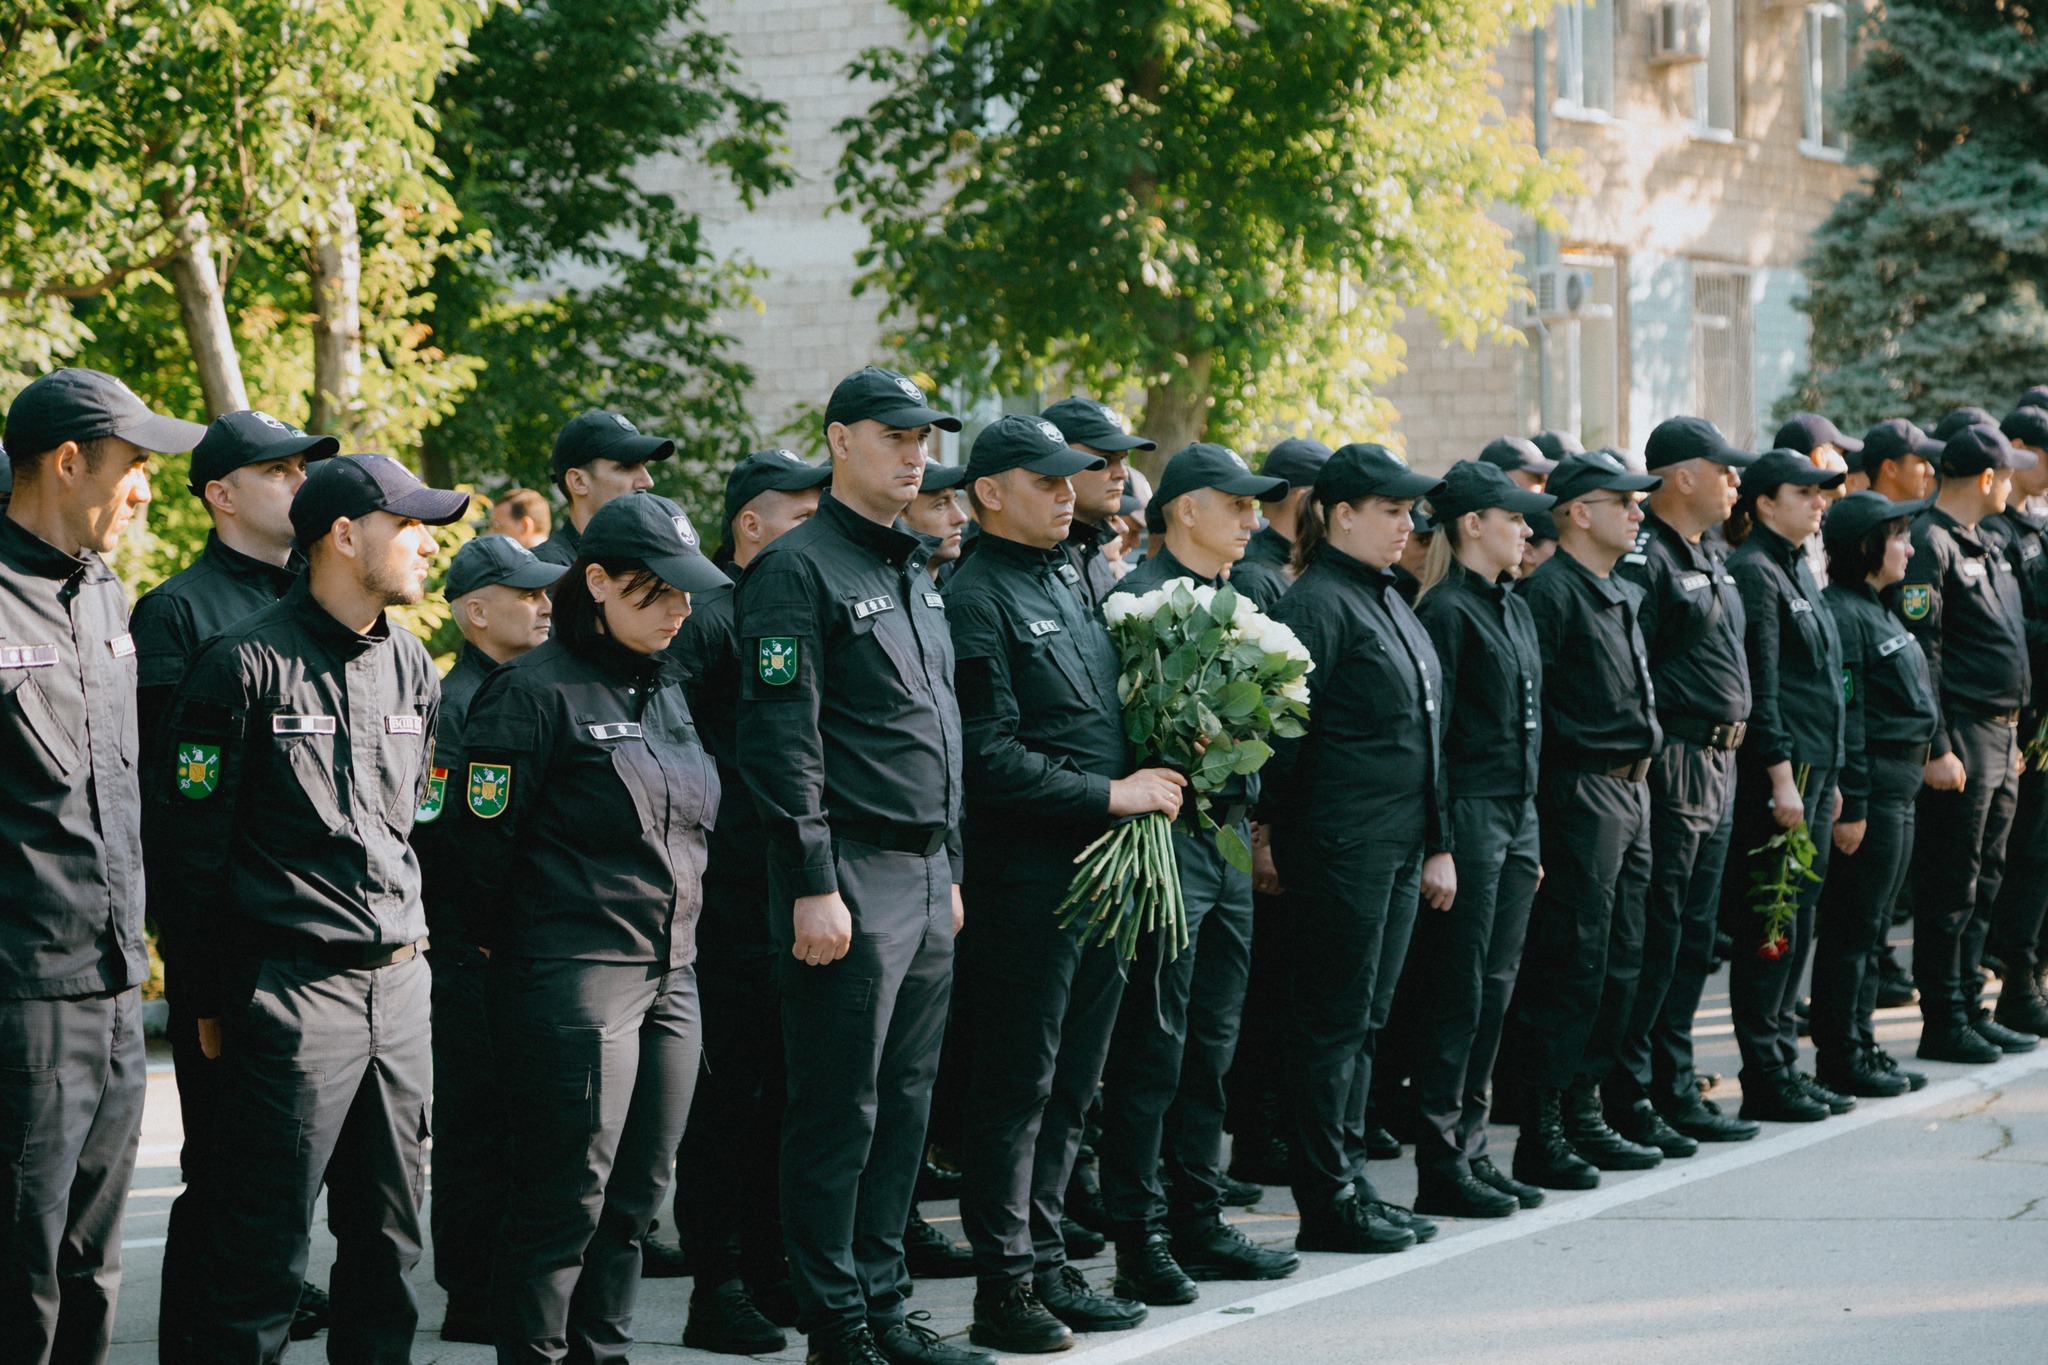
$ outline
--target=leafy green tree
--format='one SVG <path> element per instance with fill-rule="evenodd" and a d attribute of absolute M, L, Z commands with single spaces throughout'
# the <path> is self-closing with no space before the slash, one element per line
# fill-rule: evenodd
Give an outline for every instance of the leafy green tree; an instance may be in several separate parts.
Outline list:
<path fill-rule="evenodd" d="M 1167 450 L 1202 436 L 1241 441 L 1283 426 L 1365 435 L 1391 417 L 1370 389 L 1399 368 L 1402 310 L 1417 307 L 1463 343 L 1507 335 L 1501 318 L 1518 284 L 1507 229 L 1488 213 L 1497 206 L 1539 213 L 1566 177 L 1542 162 L 1491 92 L 1488 55 L 1513 25 L 1541 15 L 1541 0 L 1128 0 L 1104 5 L 1022 0 L 895 0 L 921 41 L 863 53 L 852 72 L 884 87 L 872 109 L 841 126 L 849 140 L 837 184 L 871 231 L 863 285 L 884 291 L 904 325 L 892 338 L 910 364 L 974 394 L 1028 392 L 1056 384 L 1144 396 L 1143 428 Z"/>
<path fill-rule="evenodd" d="M 1809 260 L 1810 368 L 1784 406 L 1824 409 L 1846 424 L 1905 414 L 1929 416 L 1963 404 L 2001 407 L 2030 385 L 2048 381 L 2048 69 L 2048 8 L 2034 0 L 1942 0 L 1888 4 L 1863 27 L 1860 64 L 1842 96 L 1841 113 L 1851 139 L 1851 155 L 1870 169 L 1866 185 L 1845 195 L 1815 236 Z"/>

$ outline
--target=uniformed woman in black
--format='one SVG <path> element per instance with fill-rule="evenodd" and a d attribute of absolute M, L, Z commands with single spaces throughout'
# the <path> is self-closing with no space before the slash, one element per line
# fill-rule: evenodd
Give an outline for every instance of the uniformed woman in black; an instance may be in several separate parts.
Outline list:
<path fill-rule="evenodd" d="M 465 912 L 476 941 L 493 953 L 487 1006 L 513 1133 L 510 1192 L 494 1270 L 492 1313 L 500 1361 L 622 1360 L 629 1347 L 643 1240 L 667 1185 L 699 1066 L 700 1022 L 693 964 L 706 838 L 720 799 L 715 767 L 697 739 L 677 668 L 660 658 L 689 612 L 689 594 L 724 584 L 677 506 L 650 493 L 611 501 L 585 525 L 577 559 L 556 590 L 554 639 L 496 671 L 479 689 L 469 709 L 467 765 L 450 797 L 465 824 L 457 833 L 473 860 Z"/>
<path fill-rule="evenodd" d="M 1434 1233 L 1429 1220 L 1379 1200 L 1365 1176 L 1364 1117 L 1375 1033 L 1386 1021 L 1421 897 L 1435 914 L 1450 904 L 1455 890 L 1449 827 L 1441 796 L 1439 664 L 1429 637 L 1398 592 L 1393 572 L 1409 532 L 1412 501 L 1442 488 L 1374 444 L 1350 444 L 1336 452 L 1320 472 L 1295 540 L 1297 580 L 1272 614 L 1293 628 L 1315 660 L 1307 736 L 1280 744 L 1265 817 L 1271 822 L 1273 854 L 1294 927 L 1290 949 L 1294 1021 L 1287 1060 L 1294 1193 L 1301 1213 L 1300 1250 L 1395 1251 Z"/>
<path fill-rule="evenodd" d="M 1395 1009 L 1409 1047 L 1412 1092 L 1418 1113 L 1418 1213 L 1497 1218 L 1542 1202 L 1542 1190 L 1510 1179 L 1486 1155 L 1489 1083 L 1541 868 L 1535 798 L 1540 748 L 1541 654 L 1529 606 L 1508 590 L 1530 532 L 1523 515 L 1550 509 L 1555 499 L 1519 487 L 1495 464 L 1462 460 L 1447 472 L 1443 489 L 1430 499 L 1435 535 L 1416 611 L 1434 646 L 1443 675 L 1443 746 L 1458 893 L 1446 911 L 1419 914 Z"/>
<path fill-rule="evenodd" d="M 1825 878 L 1839 797 L 1835 788 L 1843 760 L 1842 644 L 1803 548 L 1819 528 L 1828 489 L 1839 487 L 1844 478 L 1788 450 L 1772 450 L 1746 469 L 1726 535 L 1734 550 L 1727 563 L 1743 599 L 1753 699 L 1746 740 L 1740 751 L 1730 863 L 1723 881 L 1720 924 L 1735 946 L 1729 974 L 1732 1015 L 1742 1059 L 1743 1118 L 1780 1121 L 1815 1121 L 1854 1104 L 1800 1073 L 1794 1008 L 1812 933 L 1819 883 L 1803 880 L 1792 927 L 1780 940 L 1766 939 L 1766 916 L 1756 909 L 1753 873 L 1777 870 L 1779 850 L 1759 851 L 1775 836 L 1804 822 L 1816 849 L 1812 873 Z"/>
<path fill-rule="evenodd" d="M 1830 581 L 1822 593 L 1842 640 L 1846 713 L 1841 814 L 1833 830 L 1834 853 L 1818 905 L 1813 965 L 1811 1034 L 1816 1050 L 1816 1080 L 1846 1096 L 1890 1097 L 1926 1084 L 1920 1073 L 1903 1071 L 1877 1044 L 1872 1021 L 1891 910 L 1908 872 L 1914 843 L 1916 801 L 1938 719 L 1926 657 L 1917 639 L 1880 601 L 1879 592 L 1902 579 L 1912 552 L 1909 522 L 1927 503 L 1896 503 L 1873 490 L 1851 493 L 1830 509 L 1822 526 Z"/>

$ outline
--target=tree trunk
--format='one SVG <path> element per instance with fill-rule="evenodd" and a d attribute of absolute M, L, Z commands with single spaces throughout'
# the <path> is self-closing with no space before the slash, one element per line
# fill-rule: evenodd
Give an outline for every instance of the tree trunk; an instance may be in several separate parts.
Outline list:
<path fill-rule="evenodd" d="M 344 436 L 351 430 L 360 393 L 362 361 L 360 308 L 361 254 L 358 218 L 346 192 L 339 192 L 330 208 L 327 230 L 313 246 L 315 320 L 314 335 L 314 388 L 309 429 L 317 433 Z"/>
<path fill-rule="evenodd" d="M 218 264 L 205 221 L 195 217 L 190 224 L 191 239 L 169 264 L 173 285 L 209 418 L 250 407 L 237 351 L 226 311 Z"/>
<path fill-rule="evenodd" d="M 1157 451 L 1138 454 L 1139 465 L 1156 487 L 1160 472 L 1171 455 L 1188 444 L 1203 440 L 1207 432 L 1211 403 L 1209 389 L 1212 355 L 1207 350 L 1192 354 L 1186 367 L 1163 383 L 1149 386 L 1140 433 L 1158 443 Z"/>

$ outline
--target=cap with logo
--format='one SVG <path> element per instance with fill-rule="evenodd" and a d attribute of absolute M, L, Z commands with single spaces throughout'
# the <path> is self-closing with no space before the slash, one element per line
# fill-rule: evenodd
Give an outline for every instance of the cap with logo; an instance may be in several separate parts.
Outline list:
<path fill-rule="evenodd" d="M 1910 457 L 1917 457 L 1932 463 L 1940 459 L 1943 443 L 1930 437 L 1916 424 L 1905 418 L 1893 418 L 1875 424 L 1864 435 L 1859 467 L 1862 472 L 1873 475 L 1879 465 L 1887 461 L 1902 461 Z"/>
<path fill-rule="evenodd" d="M 80 443 L 115 436 L 151 452 L 168 453 L 193 449 L 205 435 L 206 427 L 153 412 L 123 381 L 94 369 L 62 368 L 32 381 L 15 397 L 7 413 L 4 442 L 14 457 L 24 458 L 40 455 L 72 440 Z"/>
<path fill-rule="evenodd" d="M 192 453 L 189 488 L 197 496 L 202 496 L 206 485 L 248 465 L 298 456 L 312 462 L 329 458 L 339 453 L 339 440 L 331 436 L 314 436 L 262 411 L 248 410 L 227 413 L 213 421 Z"/>
<path fill-rule="evenodd" d="M 577 550 L 579 558 L 635 561 L 643 565 L 671 586 L 686 592 L 704 592 L 728 585 L 731 580 L 702 554 L 697 534 L 681 508 L 669 499 L 649 492 L 614 499 L 597 510 L 585 527 Z"/>
<path fill-rule="evenodd" d="M 1973 425 L 1996 425 L 1997 421 L 1988 411 L 1980 407 L 1967 406 L 1954 409 L 1941 418 L 1932 431 L 1932 435 L 1938 440 L 1945 442 L 1962 430 Z"/>
<path fill-rule="evenodd" d="M 922 474 L 919 489 L 919 494 L 947 492 L 955 490 L 967 481 L 968 466 L 956 464 L 945 464 L 935 460 L 928 460 Z"/>
<path fill-rule="evenodd" d="M 428 488 L 401 463 L 383 454 L 356 454 L 331 458 L 315 465 L 293 499 L 289 513 L 296 542 L 302 549 L 326 536 L 338 518 L 357 519 L 379 510 L 430 525 L 446 525 L 462 519 L 470 510 L 471 496 L 465 492 Z"/>
<path fill-rule="evenodd" d="M 567 567 L 541 560 L 516 540 L 501 534 L 487 533 L 468 540 L 457 550 L 447 573 L 445 596 L 451 602 L 467 594 L 488 586 L 501 585 L 521 590 L 549 587 L 567 571 Z"/>
<path fill-rule="evenodd" d="M 1786 448 L 1776 448 L 1762 454 L 1742 472 L 1741 496 L 1747 499 L 1773 494 L 1784 485 L 1832 489 L 1840 487 L 1846 479 L 1846 473 L 1816 466 L 1806 453 Z"/>
<path fill-rule="evenodd" d="M 1316 500 L 1325 505 L 1371 496 L 1397 500 L 1432 496 L 1444 487 L 1440 479 L 1418 473 L 1390 449 L 1375 443 L 1353 442 L 1338 448 L 1320 471 L 1314 484 Z"/>
<path fill-rule="evenodd" d="M 1263 501 L 1277 500 L 1288 491 L 1288 483 L 1283 479 L 1253 473 L 1237 453 L 1219 444 L 1197 442 L 1182 448 L 1170 458 L 1162 474 L 1150 506 L 1161 511 L 1177 498 L 1200 489 L 1212 488 L 1233 496 L 1251 496 Z"/>
<path fill-rule="evenodd" d="M 1691 416 L 1681 416 L 1666 419 L 1651 432 L 1644 449 L 1644 464 L 1647 469 L 1658 469 L 1693 459 L 1705 459 L 1728 467 L 1743 469 L 1754 463 L 1758 457 L 1752 452 L 1743 451 L 1728 442 L 1716 424 L 1707 419 Z"/>
<path fill-rule="evenodd" d="M 1872 489 L 1862 489 L 1848 494 L 1836 501 L 1824 516 L 1821 531 L 1824 543 L 1854 543 L 1876 528 L 1898 519 L 1910 519 L 1934 504 L 1931 499 L 1897 503 Z"/>
<path fill-rule="evenodd" d="M 673 440 L 643 434 L 626 416 L 606 410 L 589 410 L 571 419 L 557 435 L 550 456 L 550 470 L 557 481 L 568 469 L 584 467 L 601 458 L 624 464 L 638 464 L 671 458 L 676 448 Z"/>
<path fill-rule="evenodd" d="M 1663 480 L 1658 476 L 1630 471 L 1614 453 L 1605 449 L 1582 451 L 1565 456 L 1546 481 L 1546 493 L 1560 505 L 1599 491 L 1630 493 L 1651 491 L 1661 486 Z"/>
<path fill-rule="evenodd" d="M 1117 453 L 1133 450 L 1155 451 L 1157 443 L 1130 433 L 1122 416 L 1108 405 L 1081 396 L 1072 396 L 1047 407 L 1041 416 L 1055 426 L 1068 444 L 1084 446 L 1106 453 Z"/>
<path fill-rule="evenodd" d="M 1310 486 L 1333 453 L 1330 447 L 1313 438 L 1295 437 L 1278 442 L 1267 454 L 1259 471 L 1265 475 L 1286 480 L 1290 489 Z"/>
<path fill-rule="evenodd" d="M 1798 413 L 1787 419 L 1777 431 L 1773 439 L 1773 447 L 1788 449 L 1810 456 L 1814 450 L 1823 445 L 1832 445 L 1846 457 L 1854 457 L 1862 448 L 1863 442 L 1840 431 L 1832 421 L 1823 415 L 1814 413 Z"/>
<path fill-rule="evenodd" d="M 1452 521 L 1465 513 L 1497 508 L 1524 515 L 1548 510 L 1557 500 L 1552 496 L 1527 490 L 1514 483 L 1499 465 L 1485 460 L 1458 461 L 1446 472 L 1439 489 L 1429 497 L 1433 522 Z"/>
<path fill-rule="evenodd" d="M 1574 434 L 1559 430 L 1543 430 L 1533 435 L 1530 440 L 1546 458 L 1559 462 L 1569 455 L 1583 452 L 1583 446 Z"/>
<path fill-rule="evenodd" d="M 792 450 L 774 448 L 753 453 L 741 460 L 728 475 L 724 488 L 723 517 L 727 525 L 756 497 L 769 491 L 794 492 L 821 487 L 831 480 L 831 466 L 812 466 Z"/>
<path fill-rule="evenodd" d="M 1083 471 L 1103 469 L 1107 462 L 1103 457 L 1072 449 L 1062 428 L 1047 418 L 1018 414 L 1003 417 L 982 430 L 976 438 L 964 473 L 968 482 L 1018 468 L 1043 476 L 1066 477 Z"/>
<path fill-rule="evenodd" d="M 1479 454 L 1478 459 L 1505 472 L 1521 472 L 1546 476 L 1556 468 L 1557 459 L 1547 456 L 1533 441 L 1511 436 L 1502 436 L 1488 443 Z"/>
<path fill-rule="evenodd" d="M 841 380 L 832 393 L 825 412 L 825 425 L 853 424 L 863 420 L 875 420 L 890 428 L 905 429 L 933 426 L 948 432 L 958 432 L 962 425 L 959 419 L 929 407 L 924 391 L 910 378 L 894 371 L 870 365 Z"/>
<path fill-rule="evenodd" d="M 1996 425 L 1980 423 L 1965 427 L 1946 440 L 1937 466 L 1944 476 L 1967 477 L 1998 469 L 2012 470 L 2032 468 L 2037 462 L 2033 453 L 2015 448 Z"/>
<path fill-rule="evenodd" d="M 2037 406 L 2021 406 L 2006 416 L 2000 423 L 2000 431 L 2012 442 L 2021 442 L 2037 450 L 2048 450 L 2048 408 Z"/>

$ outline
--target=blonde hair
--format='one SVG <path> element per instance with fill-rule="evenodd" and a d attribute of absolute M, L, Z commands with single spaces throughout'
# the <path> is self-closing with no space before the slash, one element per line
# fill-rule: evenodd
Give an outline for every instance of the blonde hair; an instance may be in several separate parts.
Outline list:
<path fill-rule="evenodd" d="M 1433 531 L 1426 553 L 1426 558 L 1417 596 L 1417 602 L 1451 575 L 1461 534 L 1460 516 L 1438 521 L 1432 512 Z"/>

